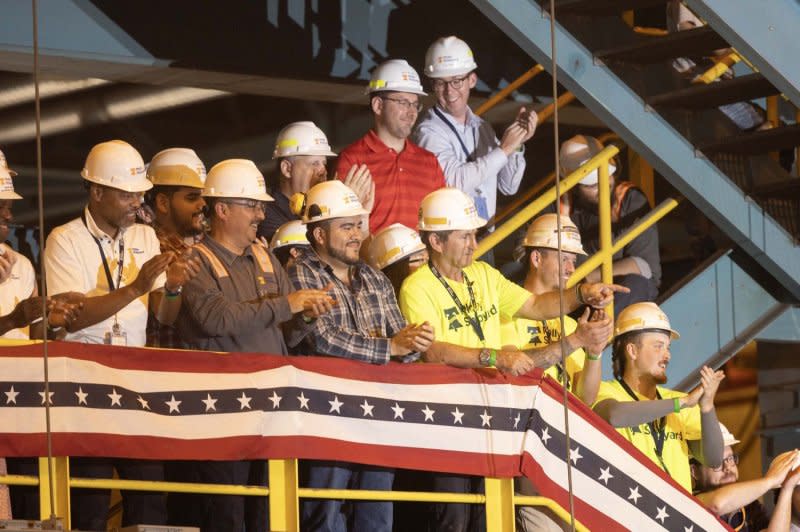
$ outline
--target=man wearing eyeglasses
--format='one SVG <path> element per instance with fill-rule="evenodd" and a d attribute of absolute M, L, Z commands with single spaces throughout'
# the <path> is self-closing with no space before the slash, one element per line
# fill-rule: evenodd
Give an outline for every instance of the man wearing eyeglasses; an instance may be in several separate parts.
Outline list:
<path fill-rule="evenodd" d="M 782 487 L 790 474 L 799 452 L 794 450 L 780 454 L 773 460 L 764 476 L 753 480 L 739 482 L 738 464 L 740 456 L 733 451 L 733 446 L 739 443 L 721 422 L 720 427 L 723 435 L 724 451 L 722 464 L 717 467 L 704 466 L 695 460 L 691 460 L 691 473 L 694 484 L 695 496 L 736 531 L 747 532 L 759 531 L 770 528 L 771 521 L 783 517 L 777 508 L 771 519 L 762 504 L 758 499 L 768 492 Z M 773 530 L 786 530 L 786 527 L 781 527 Z"/>
<path fill-rule="evenodd" d="M 417 224 L 417 211 L 422 200 L 428 193 L 445 186 L 445 179 L 438 161 L 433 154 L 410 141 L 409 137 L 422 107 L 419 97 L 427 95 L 422 89 L 418 73 L 404 60 L 388 60 L 374 69 L 367 91 L 374 120 L 373 129 L 341 152 L 338 162 L 337 175 L 356 193 L 365 209 L 369 211 L 369 232 L 373 234 L 394 223 L 400 223 L 411 229 Z M 365 165 L 370 173 L 353 176 L 353 168 Z"/>
<path fill-rule="evenodd" d="M 520 108 L 515 119 L 498 139 L 491 125 L 473 113 L 468 104 L 469 97 L 478 80 L 475 70 L 477 66 L 470 48 L 464 41 L 454 36 L 438 38 L 428 49 L 425 60 L 425 75 L 430 78 L 437 104 L 429 110 L 417 126 L 413 137 L 418 144 L 434 153 L 443 169 L 448 186 L 461 189 L 472 198 L 481 218 L 489 220 L 495 215 L 497 190 L 507 195 L 517 193 L 526 165 L 522 146 L 534 135 L 538 120 L 536 112 Z"/>

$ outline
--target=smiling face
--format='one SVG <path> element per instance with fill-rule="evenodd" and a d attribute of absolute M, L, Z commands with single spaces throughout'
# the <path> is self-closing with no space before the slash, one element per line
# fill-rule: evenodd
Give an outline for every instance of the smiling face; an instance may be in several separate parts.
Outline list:
<path fill-rule="evenodd" d="M 705 491 L 712 490 L 724 485 L 733 483 L 738 480 L 738 468 L 734 451 L 731 446 L 725 446 L 721 468 L 719 470 L 698 464 L 692 464 L 692 471 L 695 481 L 697 489 Z"/>
<path fill-rule="evenodd" d="M 221 223 L 212 225 L 212 234 L 216 234 L 217 227 L 221 233 L 220 237 L 243 249 L 251 244 L 256 239 L 258 225 L 265 219 L 263 202 L 250 199 L 231 199 L 225 198 L 215 204 L 215 216 Z"/>
<path fill-rule="evenodd" d="M 636 343 L 629 343 L 626 348 L 630 359 L 630 367 L 638 376 L 651 379 L 656 384 L 664 384 L 668 381 L 666 371 L 671 357 L 669 349 L 670 345 L 670 336 L 667 332 L 657 331 L 648 331 L 640 334 Z"/>
<path fill-rule="evenodd" d="M 558 262 L 558 254 L 557 250 L 543 248 L 533 249 L 530 255 L 530 266 L 536 278 L 537 283 L 549 290 L 559 290 Z M 575 269 L 577 254 L 562 251 L 562 274 L 565 287 L 567 281 Z"/>
<path fill-rule="evenodd" d="M 371 97 L 371 104 L 379 134 L 383 132 L 390 135 L 395 139 L 403 141 L 409 137 L 418 115 L 419 96 L 413 93 L 397 92 L 381 92 Z"/>
<path fill-rule="evenodd" d="M 350 216 L 352 217 L 335 218 L 314 228 L 312 235 L 316 243 L 315 248 L 322 259 L 335 268 L 346 268 L 357 263 L 362 242 L 362 216 Z"/>
<path fill-rule="evenodd" d="M 471 89 L 475 87 L 477 80 L 477 75 L 473 72 L 465 75 L 445 77 L 432 80 L 431 85 L 438 105 L 449 114 L 457 119 L 461 119 L 465 116 Z"/>
<path fill-rule="evenodd" d="M 434 260 L 441 269 L 459 271 L 473 263 L 477 242 L 476 238 L 477 230 L 454 230 L 445 235 L 438 233 L 433 233 L 430 239 Z"/>
<path fill-rule="evenodd" d="M 0 200 L 0 243 L 4 242 L 8 237 L 9 233 L 9 229 L 8 225 L 13 221 L 12 208 L 12 200 Z"/>
<path fill-rule="evenodd" d="M 90 200 L 93 214 L 99 227 L 105 231 L 111 230 L 114 234 L 117 230 L 129 227 L 136 222 L 136 214 L 142 203 L 142 192 L 128 192 L 92 183 L 90 190 Z"/>
<path fill-rule="evenodd" d="M 201 195 L 201 189 L 190 187 L 176 187 L 169 193 L 160 192 L 156 198 L 156 206 L 159 216 L 167 217 L 170 225 L 180 237 L 194 236 L 203 232 L 203 210 L 205 203 Z"/>

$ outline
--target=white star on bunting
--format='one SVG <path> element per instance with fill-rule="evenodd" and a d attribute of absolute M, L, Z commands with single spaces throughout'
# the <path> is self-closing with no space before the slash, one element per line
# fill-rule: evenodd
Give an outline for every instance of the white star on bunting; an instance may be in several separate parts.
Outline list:
<path fill-rule="evenodd" d="M 394 418 L 392 419 L 404 419 L 403 415 L 405 408 L 398 406 L 400 405 L 396 402 L 394 406 L 390 408 L 394 411 Z"/>
<path fill-rule="evenodd" d="M 335 396 L 333 401 L 328 401 L 331 407 L 330 408 L 329 413 L 331 413 L 335 411 L 336 413 L 341 414 L 341 410 L 340 410 L 343 403 L 338 400 L 338 396 Z"/>
<path fill-rule="evenodd" d="M 642 497 L 639 493 L 638 486 L 634 487 L 636 488 L 629 488 L 630 492 L 630 495 L 628 496 L 628 500 L 633 500 L 634 504 L 638 504 L 638 499 Z"/>
<path fill-rule="evenodd" d="M 20 393 L 15 391 L 13 384 L 8 392 L 4 392 L 7 397 L 6 402 L 6 404 L 12 404 L 10 403 L 16 404 L 16 398 L 18 394 Z"/>
<path fill-rule="evenodd" d="M 250 402 L 252 399 L 252 397 L 246 396 L 245 392 L 243 391 L 241 397 L 237 398 L 237 401 L 241 402 L 240 403 L 240 410 L 242 410 L 246 408 L 251 409 Z"/>
<path fill-rule="evenodd" d="M 542 437 L 541 437 L 543 444 L 547 445 L 548 440 L 552 438 L 549 434 L 549 429 L 550 428 L 546 427 L 542 430 Z"/>
<path fill-rule="evenodd" d="M 518 412 L 514 420 L 514 429 L 518 429 L 518 425 L 521 419 L 521 415 Z"/>
<path fill-rule="evenodd" d="M 183 401 L 177 400 L 175 399 L 174 395 L 171 395 L 171 400 L 169 401 L 165 401 L 165 404 L 169 406 L 169 412 L 167 413 L 171 413 L 175 412 L 180 413 L 179 406 L 182 402 Z"/>
<path fill-rule="evenodd" d="M 215 404 L 219 400 L 210 396 L 210 393 L 207 393 L 207 398 L 202 400 L 201 400 L 205 405 L 205 411 L 207 412 L 212 411 L 216 411 L 216 407 Z"/>
<path fill-rule="evenodd" d="M 602 481 L 607 485 L 609 479 L 614 478 L 610 473 L 610 466 L 606 468 L 601 468 L 601 474 L 598 480 Z"/>
<path fill-rule="evenodd" d="M 668 516 L 670 515 L 666 512 L 666 506 L 662 507 L 664 508 L 657 508 L 658 512 L 655 518 L 655 519 L 659 520 L 663 525 Z"/>
<path fill-rule="evenodd" d="M 455 411 L 451 412 L 451 414 L 454 418 L 453 422 L 454 424 L 458 423 L 463 425 L 462 419 L 464 415 L 464 413 L 459 411 L 460 410 L 456 407 Z"/>
<path fill-rule="evenodd" d="M 83 404 L 88 406 L 87 400 L 88 394 L 89 393 L 83 392 L 81 385 L 79 388 L 75 393 L 78 399 L 78 405 Z"/>
<path fill-rule="evenodd" d="M 491 420 L 493 416 L 489 415 L 487 411 L 485 410 L 484 409 L 484 413 L 480 415 L 480 416 L 482 420 L 482 426 L 486 426 L 491 427 Z"/>
<path fill-rule="evenodd" d="M 139 395 L 137 398 L 137 400 L 140 404 L 143 410 L 151 410 L 149 406 L 149 402 Z"/>
<path fill-rule="evenodd" d="M 117 406 L 121 406 L 121 402 L 120 401 L 122 397 L 122 395 L 117 393 L 115 388 L 112 388 L 112 393 L 106 395 L 109 397 L 111 401 L 111 405 L 109 406 L 113 406 L 116 404 Z"/>
<path fill-rule="evenodd" d="M 51 392 L 47 392 L 47 402 L 52 405 L 53 404 L 53 400 L 52 400 L 54 393 L 53 391 L 49 391 Z M 41 404 L 44 405 L 45 403 L 45 391 L 41 391 L 43 392 L 38 392 L 42 400 Z"/>
<path fill-rule="evenodd" d="M 303 409 L 309 410 L 309 405 L 308 407 L 309 399 L 304 396 L 304 392 L 301 392 L 300 396 L 297 396 L 297 398 L 300 403 L 300 408 Z"/>
<path fill-rule="evenodd" d="M 584 457 L 579 453 L 580 449 L 581 448 L 576 446 L 576 448 L 570 450 L 570 460 L 572 461 L 573 465 L 577 465 L 577 461 Z"/>
<path fill-rule="evenodd" d="M 268 398 L 273 404 L 273 409 L 275 409 L 279 408 L 282 397 L 277 395 L 276 391 L 273 391 L 273 395 Z"/>
<path fill-rule="evenodd" d="M 367 416 L 374 417 L 373 412 L 374 405 L 370 405 L 365 398 L 364 402 L 360 407 L 362 408 L 363 412 L 363 416 L 365 417 Z"/>
<path fill-rule="evenodd" d="M 684 532 L 693 532 L 693 525 L 692 525 L 688 527 L 684 527 Z"/>
<path fill-rule="evenodd" d="M 421 411 L 424 413 L 425 417 L 424 421 L 429 421 L 434 422 L 434 417 L 435 411 L 430 409 L 428 405 L 426 405 L 425 409 Z"/>

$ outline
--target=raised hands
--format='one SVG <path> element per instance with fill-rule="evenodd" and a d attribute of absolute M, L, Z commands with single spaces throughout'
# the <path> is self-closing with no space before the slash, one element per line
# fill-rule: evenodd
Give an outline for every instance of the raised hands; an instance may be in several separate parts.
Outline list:
<path fill-rule="evenodd" d="M 426 321 L 421 324 L 410 324 L 399 331 L 390 339 L 391 356 L 402 356 L 414 352 L 426 352 L 435 339 L 433 327 Z"/>
<path fill-rule="evenodd" d="M 586 304 L 598 308 L 602 308 L 613 302 L 615 292 L 627 293 L 631 291 L 628 288 L 620 285 L 600 283 L 581 283 L 579 287 L 582 301 Z"/>
<path fill-rule="evenodd" d="M 327 293 L 333 288 L 331 283 L 321 289 L 303 289 L 292 292 L 286 296 L 288 302 L 292 313 L 303 312 L 303 316 L 310 318 L 316 318 L 330 311 L 337 302 Z"/>

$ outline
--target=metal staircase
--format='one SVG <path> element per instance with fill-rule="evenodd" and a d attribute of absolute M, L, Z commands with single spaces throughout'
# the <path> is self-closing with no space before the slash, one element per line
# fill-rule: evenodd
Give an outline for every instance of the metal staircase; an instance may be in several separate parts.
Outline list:
<path fill-rule="evenodd" d="M 671 65 L 673 60 L 683 56 L 699 62 L 715 50 L 733 45 L 744 54 L 754 51 L 742 45 L 742 31 L 734 39 L 731 27 L 717 33 L 717 18 L 707 12 L 728 0 L 688 1 L 712 25 L 659 37 L 638 35 L 620 17 L 623 10 L 666 5 L 665 0 L 556 0 L 555 40 L 559 82 L 658 171 L 732 240 L 735 249 L 710 261 L 683 286 L 664 296 L 661 302 L 684 338 L 674 344 L 669 382 L 685 387 L 695 384 L 693 377 L 703 363 L 721 364 L 776 319 L 793 313 L 800 294 L 800 179 L 791 176 L 767 153 L 800 145 L 800 126 L 795 125 L 748 132 L 741 131 L 720 107 L 783 93 L 789 97 L 800 88 L 800 80 L 786 74 L 783 62 L 771 69 L 767 64 L 773 56 L 766 50 L 758 50 L 757 65 L 759 72 L 709 84 L 694 84 Z M 548 71 L 552 65 L 549 2 L 538 3 L 509 0 L 472 0 L 473 4 Z M 759 14 L 753 25 L 772 18 L 771 10 L 790 15 L 778 2 L 758 3 Z"/>

